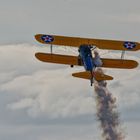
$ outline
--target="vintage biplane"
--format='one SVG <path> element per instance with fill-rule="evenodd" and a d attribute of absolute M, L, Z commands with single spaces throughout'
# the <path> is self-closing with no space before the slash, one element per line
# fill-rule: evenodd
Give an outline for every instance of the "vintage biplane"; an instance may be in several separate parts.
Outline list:
<path fill-rule="evenodd" d="M 95 70 L 96 67 L 114 68 L 127 69 L 132 69 L 137 67 L 138 65 L 137 61 L 131 60 L 127 60 L 123 59 L 123 58 L 125 51 L 136 51 L 140 49 L 140 43 L 137 42 L 125 41 L 110 40 L 94 39 L 76 37 L 72 37 L 62 36 L 53 35 L 37 34 L 36 36 L 35 34 L 35 39 L 41 43 L 46 44 L 50 44 L 51 53 L 45 53 L 39 52 L 35 54 L 36 58 L 40 60 L 40 61 L 53 63 L 70 65 L 72 67 L 76 65 L 79 66 L 84 66 L 85 70 L 84 72 L 73 73 L 72 76 L 80 78 L 89 79 L 91 82 L 91 86 L 93 85 L 94 79 L 98 81 L 105 80 L 112 80 L 113 78 L 112 76 L 106 75 Z M 121 57 L 120 59 L 116 59 L 100 58 L 98 54 L 95 51 L 95 57 L 93 57 L 92 52 L 95 48 L 96 47 L 100 49 L 117 50 L 121 50 L 122 52 Z M 52 52 L 52 45 L 57 45 L 74 47 L 78 47 L 79 55 L 77 56 L 54 54 Z"/>

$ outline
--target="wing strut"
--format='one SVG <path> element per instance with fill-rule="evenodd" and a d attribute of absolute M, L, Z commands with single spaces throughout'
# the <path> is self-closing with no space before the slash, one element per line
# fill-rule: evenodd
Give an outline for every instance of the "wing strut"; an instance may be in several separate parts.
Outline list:
<path fill-rule="evenodd" d="M 121 59 L 124 59 L 125 50 L 123 50 L 121 54 Z"/>
<path fill-rule="evenodd" d="M 52 55 L 53 52 L 52 47 L 53 47 L 52 43 L 50 46 L 50 51 Z"/>

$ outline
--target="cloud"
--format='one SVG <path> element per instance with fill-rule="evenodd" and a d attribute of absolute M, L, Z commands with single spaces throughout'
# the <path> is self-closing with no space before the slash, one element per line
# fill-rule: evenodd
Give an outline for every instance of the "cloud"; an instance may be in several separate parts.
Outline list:
<path fill-rule="evenodd" d="M 70 75 L 74 72 L 85 70 L 79 67 L 75 67 L 72 69 L 68 66 L 50 64 L 41 62 L 37 60 L 34 56 L 35 52 L 48 52 L 49 48 L 27 44 L 20 44 L 16 45 L 10 45 L 0 46 L 0 66 L 1 64 L 0 71 L 1 78 L 0 81 L 1 85 L 0 86 L 0 102 L 1 114 L 0 119 L 2 123 L 4 128 L 7 129 L 9 137 L 11 132 L 11 134 L 14 139 L 16 135 L 17 137 L 16 129 L 22 128 L 25 129 L 29 128 L 32 133 L 37 132 L 39 136 L 35 140 L 43 140 L 48 137 L 51 139 L 56 139 L 49 134 L 46 136 L 44 131 L 40 132 L 38 127 L 35 125 L 41 125 L 41 130 L 45 129 L 43 125 L 51 124 L 61 122 L 63 125 L 68 123 L 72 123 L 73 125 L 70 130 L 75 127 L 74 124 L 76 121 L 79 125 L 77 126 L 80 130 L 80 125 L 84 125 L 85 123 L 89 125 L 93 121 L 97 126 L 95 113 L 96 113 L 96 109 L 94 96 L 93 89 L 90 85 L 89 81 L 74 78 Z M 113 76 L 116 79 L 110 82 L 108 88 L 117 99 L 117 103 L 121 112 L 122 118 L 125 121 L 134 121 L 139 116 L 139 102 L 140 98 L 139 93 L 139 78 L 140 72 L 139 68 L 132 70 L 114 70 L 105 69 L 106 73 Z M 120 57 L 119 53 L 110 52 L 101 52 L 101 54 L 104 54 L 103 57 Z M 54 51 L 57 53 L 70 53 L 71 49 L 66 50 L 62 47 L 58 48 L 56 47 Z M 129 59 L 139 60 L 137 56 L 130 54 L 124 56 Z M 90 125 L 89 128 L 82 129 L 83 131 L 76 135 L 75 133 L 75 138 L 79 137 L 85 129 L 91 132 L 92 128 Z M 10 132 L 8 128 L 13 126 L 15 127 L 15 132 L 14 130 Z M 27 139 L 33 139 L 36 135 L 31 136 L 27 135 Z M 89 134 L 84 137 L 91 139 L 91 133 L 87 133 Z M 59 139 L 64 139 L 61 132 L 57 135 L 61 135 Z M 56 129 L 57 125 L 51 131 L 59 131 Z M 69 129 L 62 127 L 62 131 Z M 71 54 L 75 53 L 76 50 L 72 50 Z M 95 139 L 98 139 L 96 134 L 94 132 Z M 67 133 L 66 136 L 68 136 L 72 133 Z M 48 130 L 50 130 L 50 126 L 48 126 Z M 23 135 L 22 130 L 20 136 Z M 4 134 L 2 136 L 6 138 Z M 27 134 L 29 132 L 24 132 Z M 30 124 L 31 126 L 26 125 Z M 95 129 L 97 129 L 96 125 Z"/>
<path fill-rule="evenodd" d="M 12 106 L 11 109 L 20 109 L 24 108 L 27 104 L 31 104 L 30 105 L 28 112 L 31 116 L 35 113 L 38 113 L 35 115 L 43 115 L 44 113 L 49 116 L 54 117 L 68 117 L 87 113 L 91 115 L 92 108 L 94 105 L 94 101 L 91 95 L 87 94 L 85 89 L 84 88 L 78 89 L 74 88 L 76 84 L 75 80 L 72 79 L 74 78 L 70 78 L 70 73 L 68 77 L 67 74 L 68 70 L 62 69 L 63 70 L 47 71 L 42 71 L 31 76 L 22 76 L 11 81 L 6 84 L 3 85 L 2 88 L 3 91 L 12 92 L 23 96 L 23 100 L 18 101 L 8 106 Z M 64 73 L 65 70 L 66 74 L 62 74 Z M 73 81 L 73 84 L 70 83 Z M 80 81 L 81 85 L 83 84 Z M 61 79 L 60 81 L 60 77 L 61 75 Z"/>
<path fill-rule="evenodd" d="M 61 66 L 56 69 L 56 66 L 51 66 L 51 64 L 46 65 L 46 64 L 36 60 L 34 56 L 35 52 L 38 48 L 36 46 L 24 45 L 18 45 L 12 46 L 6 46 L 5 51 L 1 46 L 1 52 L 3 51 L 1 58 L 5 62 L 0 64 L 3 65 L 3 69 L 1 70 L 3 75 L 9 74 L 11 78 L 6 78 L 2 84 L 1 82 L 1 92 L 6 92 L 19 97 L 19 99 L 12 102 L 8 104 L 8 108 L 12 110 L 27 110 L 27 114 L 32 117 L 46 115 L 50 117 L 65 117 L 86 114 L 84 113 L 91 114 L 92 108 L 94 105 L 94 101 L 91 95 L 86 93 L 86 89 L 89 88 L 89 85 L 85 86 L 81 86 L 84 87 L 80 89 L 76 88 L 88 82 L 83 80 L 82 81 L 75 79 L 71 76 L 72 70 L 68 67 L 63 67 Z M 8 58 L 4 57 L 4 53 L 8 54 Z M 6 65 L 5 61 L 10 62 L 9 65 Z M 77 81 L 79 83 L 76 85 Z"/>
<path fill-rule="evenodd" d="M 39 61 L 34 57 L 34 53 L 41 50 L 36 46 L 25 44 L 20 45 L 15 45 L 4 46 L 6 48 L 0 47 L 0 52 L 3 54 L 0 56 L 2 61 L 1 64 L 2 65 L 1 70 L 2 79 L 0 88 L 2 93 L 6 92 L 11 94 L 14 96 L 18 96 L 19 98 L 14 100 L 6 105 L 12 110 L 27 110 L 27 114 L 32 117 L 42 116 L 43 115 L 51 117 L 70 117 L 85 114 L 92 114 L 90 113 L 96 110 L 92 108 L 96 106 L 92 95 L 87 93 L 89 90 L 89 82 L 81 79 L 76 79 L 71 76 L 71 73 L 78 71 L 83 71 L 81 68 L 71 69 L 69 67 L 65 66 L 51 64 L 47 64 Z M 111 89 L 117 89 L 114 93 L 119 100 L 120 100 L 120 104 L 123 103 L 122 108 L 136 106 L 139 102 L 139 90 L 138 88 L 139 80 L 138 76 L 140 72 L 139 68 L 132 70 L 106 70 L 107 73 L 114 76 L 115 80 L 111 81 L 110 85 Z M 109 52 L 103 57 L 114 57 L 114 55 L 119 58 L 119 54 L 111 52 L 110 54 Z M 139 58 L 129 55 L 125 55 L 129 59 L 137 59 Z M 61 48 L 54 51 L 57 52 L 62 52 L 66 49 Z M 48 49 L 43 48 L 42 51 L 48 51 Z M 129 103 L 133 98 L 133 102 L 128 104 Z M 5 75 L 8 76 L 4 79 Z M 8 58 L 6 57 L 8 54 Z"/>

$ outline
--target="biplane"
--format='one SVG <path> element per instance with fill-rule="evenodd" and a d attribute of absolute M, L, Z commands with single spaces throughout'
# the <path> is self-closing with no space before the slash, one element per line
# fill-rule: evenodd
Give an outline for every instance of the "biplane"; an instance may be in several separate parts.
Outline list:
<path fill-rule="evenodd" d="M 45 44 L 50 44 L 50 48 L 51 52 L 47 53 L 37 52 L 35 55 L 38 60 L 45 62 L 53 63 L 70 65 L 71 67 L 76 66 L 84 66 L 85 70 L 86 71 L 75 73 L 73 73 L 72 76 L 85 79 L 89 79 L 92 87 L 92 85 L 94 81 L 94 79 L 98 81 L 107 80 L 113 80 L 113 77 L 99 72 L 100 71 L 96 71 L 97 66 L 98 67 L 112 68 L 127 69 L 131 69 L 135 68 L 139 65 L 136 61 L 132 60 L 127 60 L 123 59 L 125 51 L 136 51 L 140 49 L 140 43 L 136 42 L 126 41 L 111 40 L 95 39 L 86 38 L 74 37 L 62 36 L 54 35 L 37 34 L 36 36 L 35 34 L 35 39 L 39 42 Z M 76 47 L 78 47 L 79 55 L 77 56 L 63 55 L 57 54 L 53 54 L 52 49 L 52 45 Z M 121 57 L 122 58 L 118 59 L 100 58 L 97 52 L 95 50 L 95 55 L 93 58 L 92 52 L 95 48 L 111 50 L 118 50 L 122 51 Z"/>

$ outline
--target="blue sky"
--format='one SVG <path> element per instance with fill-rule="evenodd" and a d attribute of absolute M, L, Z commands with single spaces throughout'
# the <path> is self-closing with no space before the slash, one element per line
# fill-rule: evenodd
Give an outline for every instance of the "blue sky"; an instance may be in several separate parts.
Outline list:
<path fill-rule="evenodd" d="M 87 139 L 92 140 L 97 140 L 102 139 L 99 124 L 96 117 L 96 104 L 94 96 L 94 89 L 90 87 L 89 81 L 81 80 L 72 77 L 71 73 L 78 71 L 83 71 L 83 68 L 76 67 L 72 69 L 67 66 L 48 64 L 40 62 L 34 58 L 34 54 L 39 51 L 44 52 L 48 51 L 48 47 L 39 47 L 43 46 L 34 40 L 34 34 L 38 33 L 57 34 L 71 36 L 75 36 L 112 39 L 140 41 L 140 28 L 139 30 L 140 20 L 140 11 L 139 7 L 140 3 L 138 0 L 131 1 L 131 0 L 116 1 L 108 0 L 58 0 L 24 0 L 26 1 L 18 0 L 0 0 L 0 16 L 1 20 L 0 25 L 0 86 L 0 139 L 5 140 L 47 140 L 83 140 Z M 140 69 L 139 67 L 133 70 L 111 70 L 105 69 L 105 72 L 111 75 L 116 79 L 108 83 L 108 88 L 117 99 L 117 104 L 123 129 L 126 136 L 126 140 L 137 140 L 140 136 L 139 132 L 140 126 L 140 107 L 139 82 Z M 133 53 L 127 53 L 125 58 L 133 59 L 139 61 L 140 55 L 138 51 Z M 60 48 L 55 48 L 55 52 L 72 54 L 75 50 Z M 119 57 L 120 54 L 113 52 L 105 53 L 104 57 Z M 101 56 L 105 52 L 100 52 Z"/>

